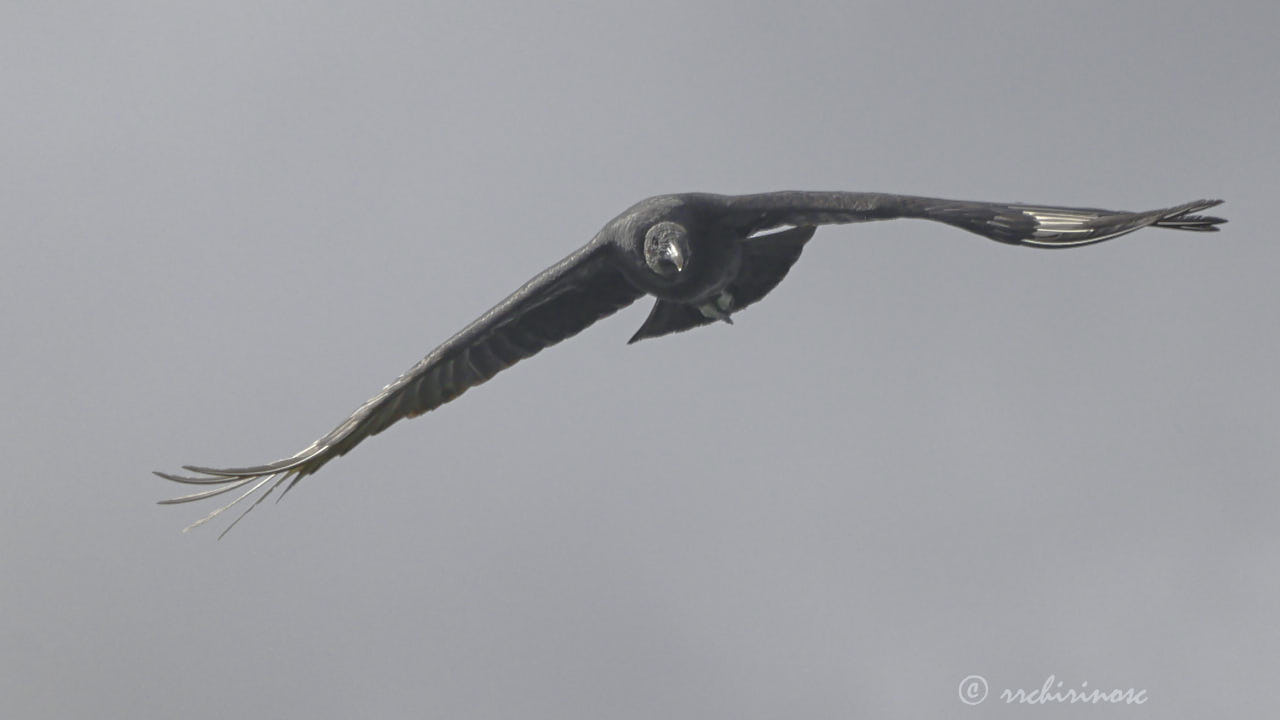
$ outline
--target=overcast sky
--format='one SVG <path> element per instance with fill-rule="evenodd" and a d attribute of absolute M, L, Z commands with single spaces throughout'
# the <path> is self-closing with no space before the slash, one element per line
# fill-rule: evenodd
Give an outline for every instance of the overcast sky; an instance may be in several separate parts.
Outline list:
<path fill-rule="evenodd" d="M 561 3 L 5 3 L 0 11 L 0 386 L 5 498 L 0 509 L 0 716 L 7 718 L 176 717 L 689 718 L 1180 717 L 1276 715 L 1280 661 L 1280 284 L 1274 208 L 1280 192 L 1279 5 L 1258 3 Z M 392 427 L 215 540 L 224 524 L 178 532 L 214 506 L 155 506 L 184 489 L 149 475 L 187 463 L 241 466 L 289 455 L 322 434 L 433 347 L 643 196 L 675 191 L 754 192 L 782 189 L 860 190 L 1141 210 L 1219 196 L 1230 223 L 1216 235 L 1147 230 L 1106 244 L 1058 253 L 1005 246 L 945 226 L 912 221 L 823 228 L 781 287 L 735 322 L 626 347 L 649 308 L 645 301 L 508 371 L 440 411 Z M 1129 707 L 1006 707 L 1001 689 L 1039 689 L 1052 674 L 1066 688 L 1142 688 L 1148 703 Z M 962 704 L 957 687 L 968 675 L 984 676 L 991 695 L 975 709 Z"/>

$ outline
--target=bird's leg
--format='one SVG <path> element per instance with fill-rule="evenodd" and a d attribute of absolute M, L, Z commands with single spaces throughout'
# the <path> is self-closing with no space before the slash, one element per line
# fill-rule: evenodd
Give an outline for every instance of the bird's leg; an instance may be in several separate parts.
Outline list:
<path fill-rule="evenodd" d="M 717 319 L 732 325 L 734 323 L 727 312 L 733 307 L 733 297 L 731 293 L 726 290 L 722 290 L 715 300 L 704 303 L 698 309 L 705 317 Z"/>

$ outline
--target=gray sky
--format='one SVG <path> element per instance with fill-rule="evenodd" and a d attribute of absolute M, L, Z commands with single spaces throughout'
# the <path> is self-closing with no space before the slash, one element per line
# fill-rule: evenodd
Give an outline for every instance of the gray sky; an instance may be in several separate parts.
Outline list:
<path fill-rule="evenodd" d="M 1273 3 L 968 3 L 950 8 L 882 3 L 574 3 L 552 8 L 409 4 L 148 3 L 6 3 L 0 13 L 0 198 L 3 448 L 8 477 L 0 520 L 0 715 L 7 717 L 382 717 L 521 718 L 1188 717 L 1277 714 L 1280 585 L 1280 359 L 1276 224 L 1280 9 Z M 606 320 L 438 411 L 377 436 L 215 542 L 220 526 L 177 532 L 212 507 L 154 505 L 179 491 L 150 470 L 269 461 L 303 448 L 433 347 L 639 198 L 669 191 L 753 192 L 780 189 L 878 190 L 959 198 L 1144 209 L 1218 196 L 1231 223 L 1218 235 L 1147 231 L 1095 247 L 1053 253 L 1007 247 L 940 225 L 905 221 L 823 229 L 781 287 L 735 322 L 626 347 L 648 303 Z M 1038 689 L 1051 673 L 1067 687 L 1146 689 L 1143 707 L 1006 707 L 1000 689 Z M 975 709 L 960 703 L 957 684 L 973 673 L 988 679 L 992 696 Z"/>

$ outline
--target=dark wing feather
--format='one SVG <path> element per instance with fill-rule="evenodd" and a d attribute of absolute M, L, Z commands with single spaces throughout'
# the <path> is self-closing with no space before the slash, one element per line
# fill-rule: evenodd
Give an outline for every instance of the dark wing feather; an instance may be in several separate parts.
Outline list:
<path fill-rule="evenodd" d="M 286 490 L 296 482 L 402 418 L 413 417 L 436 408 L 489 379 L 502 370 L 574 334 L 635 301 L 643 292 L 631 284 L 610 260 L 611 246 L 593 242 L 537 276 L 440 346 L 364 404 L 334 430 L 291 457 L 262 465 L 235 468 L 183 467 L 204 477 L 155 473 L 176 482 L 220 487 L 162 502 L 167 503 L 187 502 L 252 485 L 235 503 L 275 477 L 276 481 L 257 502 L 286 480 L 291 480 Z M 209 520 L 228 505 L 202 520 Z"/>
<path fill-rule="evenodd" d="M 1224 219 L 1193 214 L 1219 204 L 1221 200 L 1200 200 L 1169 208 L 1136 213 L 1098 209 L 960 201 L 901 195 L 874 193 L 784 191 L 780 192 L 726 197 L 726 220 L 741 232 L 749 233 L 784 225 L 834 224 L 905 218 L 939 221 L 1005 243 L 1039 247 L 1070 247 L 1091 244 L 1123 235 L 1147 226 L 1196 231 L 1216 231 Z"/>
<path fill-rule="evenodd" d="M 758 301 L 779 284 L 799 257 L 805 245 L 817 229 L 812 226 L 804 226 L 747 239 L 743 244 L 743 264 L 739 274 L 727 288 L 734 300 L 730 312 L 736 312 Z M 694 306 L 658 299 L 644 324 L 628 342 L 633 343 L 643 339 L 674 333 L 715 322 L 715 318 L 707 317 Z"/>
<path fill-rule="evenodd" d="M 742 309 L 760 300 L 780 283 L 800 256 L 805 245 L 814 235 L 816 227 L 810 225 L 750 238 L 744 244 L 744 266 L 733 283 L 734 310 Z"/>

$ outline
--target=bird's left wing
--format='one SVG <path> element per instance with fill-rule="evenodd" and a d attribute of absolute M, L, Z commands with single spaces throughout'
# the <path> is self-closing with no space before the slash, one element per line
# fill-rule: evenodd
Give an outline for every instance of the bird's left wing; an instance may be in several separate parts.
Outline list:
<path fill-rule="evenodd" d="M 749 195 L 718 196 L 725 222 L 741 233 L 747 234 L 785 225 L 793 226 L 835 224 L 909 218 L 941 222 L 1004 243 L 1034 247 L 1059 248 L 1087 245 L 1118 237 L 1148 226 L 1202 232 L 1215 232 L 1225 219 L 1195 214 L 1220 204 L 1222 200 L 1199 200 L 1172 207 L 1142 212 L 1040 205 L 964 201 L 883 193 L 782 191 Z"/>
<path fill-rule="evenodd" d="M 248 509 L 262 501 L 276 487 L 288 480 L 286 491 L 304 477 L 400 419 L 420 415 L 450 401 L 517 362 L 575 334 L 596 321 L 634 302 L 645 293 L 630 283 L 611 260 L 612 246 L 594 241 L 538 275 L 444 343 L 361 406 L 339 426 L 297 454 L 269 464 L 237 468 L 183 467 L 200 476 L 186 476 L 157 472 L 160 477 L 177 482 L 213 487 L 200 492 L 161 502 L 165 504 L 191 502 L 249 486 L 242 495 L 191 526 L 200 525 L 264 486 L 268 489 Z"/>

